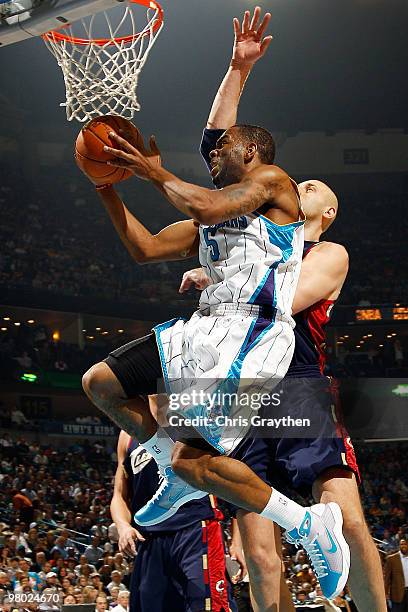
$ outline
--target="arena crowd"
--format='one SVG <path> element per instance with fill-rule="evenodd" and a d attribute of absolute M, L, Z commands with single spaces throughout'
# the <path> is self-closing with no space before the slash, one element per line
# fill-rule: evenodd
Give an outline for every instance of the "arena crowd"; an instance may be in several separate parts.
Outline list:
<path fill-rule="evenodd" d="M 75 167 L 67 164 L 59 175 L 57 185 L 51 170 L 45 168 L 37 175 L 34 186 L 22 175 L 17 165 L 4 167 L 0 196 L 2 211 L 0 238 L 3 246 L 0 258 L 0 286 L 29 290 L 42 290 L 52 294 L 75 296 L 96 296 L 101 299 L 137 303 L 185 302 L 186 298 L 178 295 L 177 291 L 182 272 L 195 265 L 194 260 L 164 264 L 136 265 L 123 247 L 91 186 L 79 174 Z M 386 193 L 374 196 L 363 192 L 356 194 L 340 194 L 340 213 L 335 225 L 324 238 L 345 244 L 350 254 L 350 271 L 340 299 L 339 304 L 376 304 L 408 302 L 408 263 L 403 256 L 408 226 L 405 210 L 408 195 Z M 138 181 L 137 192 L 130 181 L 120 184 L 119 191 L 131 209 L 137 209 L 141 219 L 152 232 L 182 217 L 148 186 Z M 353 223 L 349 223 L 350 215 L 341 213 L 352 210 Z M 378 231 L 381 226 L 381 240 L 379 244 Z M 8 206 L 11 197 L 14 203 L 13 207 Z M 20 215 L 14 215 L 16 205 Z M 186 177 L 197 182 L 197 177 Z"/>
<path fill-rule="evenodd" d="M 2 433 L 0 437 L 0 595 L 4 611 L 13 610 L 22 597 L 28 610 L 58 610 L 58 603 L 95 603 L 97 612 L 110 609 L 120 612 L 126 611 L 132 560 L 118 552 L 116 531 L 111 521 L 109 509 L 116 458 L 114 447 L 100 442 L 77 441 L 63 451 L 50 441 L 44 447 L 17 434 Z M 361 445 L 356 449 L 363 475 L 362 496 L 370 529 L 385 554 L 395 551 L 408 532 L 406 514 L 408 503 L 408 487 L 403 477 L 407 470 L 407 443 Z M 320 602 L 328 610 L 353 610 L 353 602 L 347 592 L 331 605 L 322 599 L 316 580 L 304 552 L 284 543 L 284 560 L 287 580 L 296 607 L 303 608 Z M 249 612 L 248 585 L 244 582 L 234 586 L 241 612 Z M 230 516 L 228 506 L 224 510 L 224 527 L 227 551 Z"/>

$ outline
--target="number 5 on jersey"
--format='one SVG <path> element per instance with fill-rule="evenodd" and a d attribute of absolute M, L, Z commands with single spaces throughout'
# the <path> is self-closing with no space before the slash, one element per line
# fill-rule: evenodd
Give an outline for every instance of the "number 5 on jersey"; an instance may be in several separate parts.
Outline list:
<path fill-rule="evenodd" d="M 211 229 L 210 227 L 207 227 L 203 229 L 203 233 L 205 241 L 207 245 L 210 250 L 210 253 L 212 261 L 216 261 L 219 260 L 220 254 L 218 245 L 216 241 L 217 240 L 212 239 L 209 237 L 209 233 Z"/>

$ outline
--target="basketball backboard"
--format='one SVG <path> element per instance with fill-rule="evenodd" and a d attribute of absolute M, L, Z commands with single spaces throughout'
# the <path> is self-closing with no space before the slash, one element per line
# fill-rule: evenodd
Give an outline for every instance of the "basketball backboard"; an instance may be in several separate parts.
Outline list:
<path fill-rule="evenodd" d="M 35 37 L 68 24 L 82 18 L 114 7 L 123 2 L 123 0 L 0 0 L 0 46 L 11 44 L 31 37 Z"/>

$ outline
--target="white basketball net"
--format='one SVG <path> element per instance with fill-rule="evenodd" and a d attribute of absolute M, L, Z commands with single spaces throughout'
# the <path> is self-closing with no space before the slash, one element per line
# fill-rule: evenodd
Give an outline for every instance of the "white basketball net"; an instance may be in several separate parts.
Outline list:
<path fill-rule="evenodd" d="M 108 114 L 114 114 L 130 119 L 140 108 L 136 91 L 139 75 L 150 51 L 161 30 L 163 22 L 157 28 L 159 8 L 152 2 L 146 13 L 147 22 L 143 30 L 137 29 L 134 10 L 138 5 L 128 2 L 122 17 L 117 25 L 113 26 L 106 11 L 81 20 L 75 23 L 75 41 L 69 39 L 74 37 L 72 25 L 64 29 L 62 38 L 58 31 L 52 31 L 43 36 L 46 45 L 56 58 L 63 72 L 66 89 L 66 102 L 60 104 L 65 107 L 68 121 L 75 119 L 81 122 L 88 121 L 97 116 Z M 101 45 L 101 21 L 106 29 L 106 40 Z M 99 38 L 99 44 L 93 41 Z M 77 34 L 80 27 L 81 33 Z"/>

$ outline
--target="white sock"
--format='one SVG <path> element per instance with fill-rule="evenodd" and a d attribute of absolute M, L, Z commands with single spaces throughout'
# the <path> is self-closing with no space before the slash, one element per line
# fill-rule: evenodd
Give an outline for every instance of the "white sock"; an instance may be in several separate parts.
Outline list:
<path fill-rule="evenodd" d="M 171 466 L 171 457 L 175 442 L 171 439 L 163 428 L 158 427 L 156 434 L 151 438 L 140 445 L 151 454 L 159 466 L 164 467 Z"/>
<path fill-rule="evenodd" d="M 274 521 L 283 528 L 287 530 L 290 530 L 300 525 L 305 515 L 305 508 L 287 497 L 275 489 L 272 489 L 271 497 L 261 514 L 259 515 Z"/>

